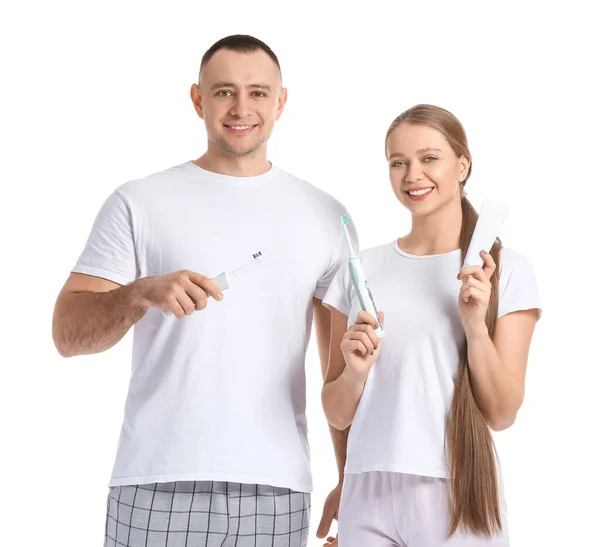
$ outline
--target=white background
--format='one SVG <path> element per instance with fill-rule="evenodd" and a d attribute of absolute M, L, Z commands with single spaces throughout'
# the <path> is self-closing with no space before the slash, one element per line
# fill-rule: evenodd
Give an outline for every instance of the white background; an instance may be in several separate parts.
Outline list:
<path fill-rule="evenodd" d="M 98 208 L 115 186 L 199 156 L 205 149 L 204 127 L 192 108 L 188 93 L 204 51 L 225 34 L 250 33 L 267 42 L 279 56 L 290 101 L 270 140 L 270 160 L 327 191 L 347 205 L 358 227 L 364 249 L 406 233 L 410 218 L 391 193 L 383 150 L 385 130 L 396 115 L 416 103 L 432 103 L 449 109 L 462 121 L 469 137 L 475 169 L 466 190 L 477 209 L 485 196 L 509 205 L 510 215 L 500 235 L 506 245 L 527 255 L 536 270 L 544 311 L 531 347 L 526 399 L 515 426 L 496 436 L 505 478 L 513 547 L 598 545 L 599 488 L 598 299 L 597 273 L 599 124 L 598 41 L 586 3 L 504 2 L 493 8 L 488 2 L 391 2 L 388 8 L 373 0 L 354 10 L 345 3 L 190 2 L 81 1 L 25 2 L 2 10 L 0 37 L 2 59 L 0 224 L 2 275 L 1 362 L 2 477 L 0 544 L 8 546 L 100 546 L 103 538 L 107 484 L 113 462 L 129 376 L 131 334 L 107 353 L 64 360 L 53 348 L 50 322 L 55 298 L 85 242 Z M 315 484 L 310 547 L 322 544 L 314 536 L 323 500 L 336 481 L 334 457 L 320 403 L 320 374 L 314 340 L 307 356 L 309 423 Z"/>

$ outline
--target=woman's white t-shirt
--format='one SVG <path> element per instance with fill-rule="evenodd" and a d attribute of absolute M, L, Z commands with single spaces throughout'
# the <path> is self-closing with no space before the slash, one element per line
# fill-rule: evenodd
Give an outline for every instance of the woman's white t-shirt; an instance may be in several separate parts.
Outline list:
<path fill-rule="evenodd" d="M 453 392 L 460 353 L 465 343 L 465 336 L 458 310 L 458 298 L 461 282 L 456 278 L 462 264 L 460 250 L 438 255 L 415 256 L 402 251 L 395 242 L 363 251 L 360 256 L 376 305 L 385 315 L 386 336 L 383 340 L 380 356 L 370 372 L 350 430 L 345 472 L 349 474 L 373 471 L 388 471 L 435 477 L 448 478 L 448 469 L 445 448 L 445 423 Z M 529 261 L 523 255 L 503 247 L 499 267 L 499 317 L 518 310 L 540 309 L 535 276 Z M 347 267 L 341 267 L 322 301 L 325 305 L 348 315 L 348 325 L 353 324 L 360 309 Z"/>

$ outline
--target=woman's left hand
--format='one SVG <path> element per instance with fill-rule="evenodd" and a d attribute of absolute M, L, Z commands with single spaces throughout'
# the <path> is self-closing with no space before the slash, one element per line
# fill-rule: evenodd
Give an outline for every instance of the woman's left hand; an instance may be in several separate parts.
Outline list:
<path fill-rule="evenodd" d="M 462 281 L 459 297 L 459 311 L 461 319 L 465 332 L 476 332 L 486 329 L 485 320 L 491 294 L 491 284 L 490 279 L 496 268 L 496 265 L 491 255 L 482 250 L 480 254 L 484 261 L 483 267 L 479 266 L 465 266 L 459 271 L 458 279 Z"/>

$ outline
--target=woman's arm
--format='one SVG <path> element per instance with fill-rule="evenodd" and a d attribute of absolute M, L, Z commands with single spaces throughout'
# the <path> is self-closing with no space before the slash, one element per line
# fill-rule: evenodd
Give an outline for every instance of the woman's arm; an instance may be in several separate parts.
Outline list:
<path fill-rule="evenodd" d="M 328 367 L 322 392 L 322 401 L 325 414 L 329 423 L 337 429 L 344 430 L 351 425 L 370 369 L 380 354 L 380 342 L 374 331 L 378 326 L 374 318 L 364 312 L 360 312 L 354 325 L 347 329 L 347 316 L 335 309 L 332 309 L 331 322 L 331 335 Z"/>
<path fill-rule="evenodd" d="M 518 411 L 523 401 L 525 385 L 525 375 L 530 344 L 539 314 L 538 308 L 511 312 L 498 319 L 492 341 L 485 320 L 491 296 L 491 278 L 496 268 L 496 264 L 489 253 L 482 251 L 483 266 L 463 266 L 458 276 L 462 283 L 459 299 L 459 310 L 468 345 L 468 358 L 472 389 L 478 406 L 490 427 L 497 431 L 505 429 L 514 423 Z"/>
<path fill-rule="evenodd" d="M 524 399 L 526 369 L 530 345 L 539 313 L 537 309 L 512 312 L 500 318 L 497 323 L 493 340 L 490 337 L 486 327 L 467 332 L 468 356 L 472 387 L 476 401 L 490 427 L 496 431 L 506 429 L 514 423 L 518 411 Z"/>

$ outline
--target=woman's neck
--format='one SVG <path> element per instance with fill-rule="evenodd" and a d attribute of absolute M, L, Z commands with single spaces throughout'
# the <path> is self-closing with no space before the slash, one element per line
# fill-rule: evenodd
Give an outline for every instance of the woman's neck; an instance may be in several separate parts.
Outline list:
<path fill-rule="evenodd" d="M 462 222 L 462 210 L 460 201 L 450 203 L 426 216 L 412 216 L 412 224 L 411 231 L 405 236 L 398 239 L 398 246 L 405 252 L 416 255 L 428 255 L 448 253 L 459 248 L 459 241 Z"/>

